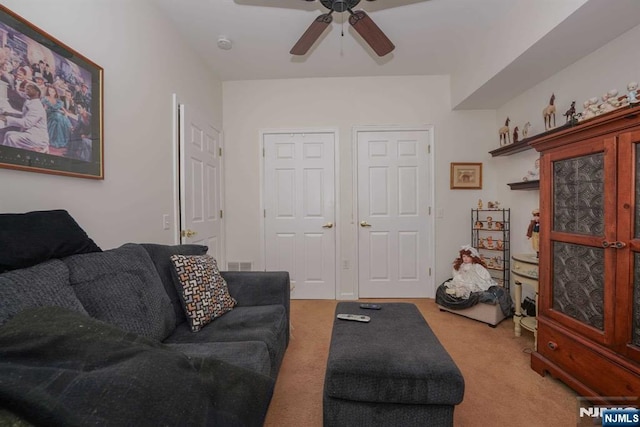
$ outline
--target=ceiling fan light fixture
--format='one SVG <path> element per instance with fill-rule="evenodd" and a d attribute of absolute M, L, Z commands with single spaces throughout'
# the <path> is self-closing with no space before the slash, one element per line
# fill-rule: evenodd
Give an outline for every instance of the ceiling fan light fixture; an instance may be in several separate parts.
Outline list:
<path fill-rule="evenodd" d="M 352 9 L 359 4 L 361 0 L 319 0 L 322 5 L 330 11 L 321 15 L 316 18 L 303 34 L 291 50 L 289 54 L 302 56 L 305 55 L 322 34 L 332 21 L 331 15 L 335 12 L 340 13 L 347 11 L 350 15 L 349 22 L 354 29 L 374 51 L 377 55 L 381 57 L 386 55 L 395 49 L 394 45 L 384 33 L 373 21 L 364 10 L 353 11 Z"/>
<path fill-rule="evenodd" d="M 225 36 L 220 36 L 217 41 L 217 45 L 220 49 L 225 50 L 230 50 L 232 47 L 232 42 Z"/>

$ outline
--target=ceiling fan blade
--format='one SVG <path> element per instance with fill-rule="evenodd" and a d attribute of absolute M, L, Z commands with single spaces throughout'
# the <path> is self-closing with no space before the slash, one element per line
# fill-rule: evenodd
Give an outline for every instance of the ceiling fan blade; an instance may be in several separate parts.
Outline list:
<path fill-rule="evenodd" d="M 394 45 L 382 31 L 363 10 L 357 10 L 359 11 L 352 12 L 349 21 L 352 26 L 369 45 L 374 50 L 378 56 L 383 56 L 389 53 L 395 49 Z"/>
<path fill-rule="evenodd" d="M 332 21 L 331 13 L 319 15 L 305 32 L 291 50 L 289 54 L 296 55 L 305 55 L 312 46 Z"/>

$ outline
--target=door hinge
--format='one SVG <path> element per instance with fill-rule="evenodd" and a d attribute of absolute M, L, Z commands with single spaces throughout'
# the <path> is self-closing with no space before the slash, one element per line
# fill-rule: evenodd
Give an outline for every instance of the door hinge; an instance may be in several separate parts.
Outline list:
<path fill-rule="evenodd" d="M 220 217 L 221 220 L 223 217 L 223 211 L 221 210 L 219 211 Z"/>
<path fill-rule="evenodd" d="M 219 147 L 219 156 L 222 157 L 222 149 L 223 148 Z"/>
<path fill-rule="evenodd" d="M 263 217 L 266 218 L 266 210 L 267 209 L 263 210 Z"/>
<path fill-rule="evenodd" d="M 265 149 L 263 146 L 262 153 L 263 157 L 265 157 Z"/>
<path fill-rule="evenodd" d="M 431 153 L 431 149 L 430 145 L 427 145 L 427 153 L 429 154 Z"/>
<path fill-rule="evenodd" d="M 429 205 L 428 210 L 428 215 L 431 215 L 431 208 Z"/>
<path fill-rule="evenodd" d="M 429 275 L 430 277 L 432 273 L 432 269 L 430 268 L 428 269 Z"/>

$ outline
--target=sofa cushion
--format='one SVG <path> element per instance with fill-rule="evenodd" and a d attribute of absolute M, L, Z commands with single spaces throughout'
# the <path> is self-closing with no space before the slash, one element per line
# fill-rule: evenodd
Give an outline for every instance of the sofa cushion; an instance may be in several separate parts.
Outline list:
<path fill-rule="evenodd" d="M 183 303 L 183 307 L 192 331 L 196 332 L 214 319 L 232 310 L 237 301 L 230 296 L 226 283 L 218 269 L 216 260 L 209 255 L 194 256 L 174 255 L 170 258 L 173 263 L 178 291 Z"/>
<path fill-rule="evenodd" d="M 174 281 L 173 265 L 170 259 L 171 255 L 181 254 L 182 255 L 202 255 L 206 254 L 208 250 L 207 246 L 193 244 L 171 245 L 144 243 L 142 245 L 148 252 L 158 272 L 164 286 L 165 290 L 171 301 L 176 318 L 176 325 L 185 321 L 186 319 L 181 299 L 177 291 Z"/>
<path fill-rule="evenodd" d="M 272 378 L 211 358 L 190 358 L 161 344 L 89 317 L 56 307 L 46 307 L 22 311 L 0 329 L 0 406 L 7 407 L 26 421 L 18 425 L 55 426 L 137 426 L 144 427 L 167 426 L 263 426 L 275 382 Z"/>
<path fill-rule="evenodd" d="M 269 352 L 265 343 L 261 341 L 240 341 L 238 342 L 191 343 L 167 343 L 166 345 L 171 348 L 184 354 L 191 359 L 196 358 L 210 358 L 223 361 L 232 365 L 244 368 L 261 374 L 266 376 L 270 376 L 271 368 Z"/>
<path fill-rule="evenodd" d="M 98 253 L 76 255 L 63 260 L 69 268 L 71 285 L 82 304 L 91 316 L 119 327 L 127 331 L 158 340 L 163 340 L 175 328 L 175 316 L 171 304 L 156 270 L 146 250 L 141 245 L 128 243 L 118 248 Z"/>
<path fill-rule="evenodd" d="M 50 306 L 56 306 L 70 309 L 86 315 L 86 311 L 72 289 L 69 280 L 69 272 L 67 266 L 61 260 L 51 260 L 29 268 L 16 270 L 0 274 L 0 326 L 21 311 L 27 308 Z"/>
<path fill-rule="evenodd" d="M 271 377 L 276 378 L 282 360 L 287 346 L 288 321 L 285 307 L 281 305 L 262 305 L 264 306 L 237 307 L 203 328 L 197 334 L 191 333 L 188 322 L 184 322 L 177 327 L 173 334 L 166 339 L 164 343 L 197 343 L 220 342 L 249 341 L 263 341 L 267 346 L 271 363 Z"/>
<path fill-rule="evenodd" d="M 0 214 L 0 272 L 33 266 L 50 259 L 62 258 L 70 255 L 102 251 L 69 214 L 66 210 L 50 210 L 48 211 L 39 211 L 17 214 Z"/>

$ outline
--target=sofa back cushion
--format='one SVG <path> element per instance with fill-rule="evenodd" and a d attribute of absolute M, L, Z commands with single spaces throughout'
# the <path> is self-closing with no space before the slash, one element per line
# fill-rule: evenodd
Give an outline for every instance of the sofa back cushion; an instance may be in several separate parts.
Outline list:
<path fill-rule="evenodd" d="M 29 267 L 51 259 L 57 259 L 76 254 L 102 251 L 69 214 L 66 210 L 49 210 L 15 214 L 0 214 L 0 272 Z"/>
<path fill-rule="evenodd" d="M 0 326 L 24 309 L 48 306 L 57 306 L 70 309 L 86 315 L 86 311 L 72 289 L 69 280 L 69 271 L 66 265 L 61 260 L 51 260 L 29 268 L 20 269 L 0 274 Z"/>
<path fill-rule="evenodd" d="M 141 244 L 148 252 L 159 274 L 167 294 L 172 304 L 176 318 L 176 325 L 184 322 L 186 319 L 181 300 L 176 288 L 173 270 L 173 265 L 170 259 L 171 255 L 203 255 L 207 253 L 209 247 L 202 245 L 191 244 L 173 245 L 169 245 L 146 243 Z"/>
<path fill-rule="evenodd" d="M 89 314 L 93 317 L 107 322 L 128 331 L 157 340 L 163 340 L 175 329 L 175 314 L 155 267 L 147 252 L 141 245 L 128 243 L 118 248 L 98 253 L 75 255 L 64 260 L 69 268 L 71 285 L 75 293 Z"/>

